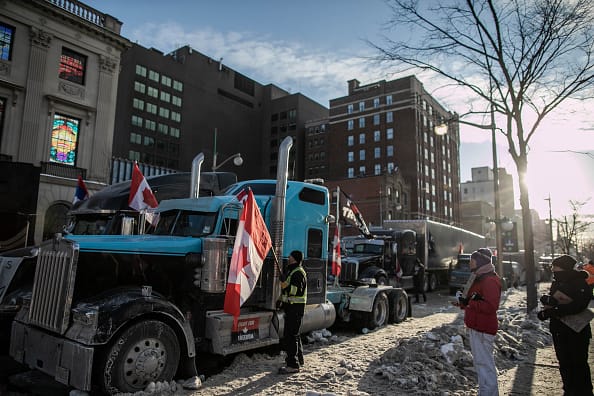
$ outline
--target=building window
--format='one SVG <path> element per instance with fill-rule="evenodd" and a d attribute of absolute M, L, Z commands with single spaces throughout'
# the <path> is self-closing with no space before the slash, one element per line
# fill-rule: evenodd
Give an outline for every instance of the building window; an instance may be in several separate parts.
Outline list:
<path fill-rule="evenodd" d="M 386 98 L 386 103 L 387 105 L 391 105 L 393 103 L 392 100 L 392 95 L 387 95 Z"/>
<path fill-rule="evenodd" d="M 353 162 L 354 160 L 354 152 L 350 151 L 347 154 L 347 158 L 348 162 Z"/>
<path fill-rule="evenodd" d="M 387 164 L 387 168 L 388 172 L 392 173 L 391 172 L 394 170 L 394 163 L 392 162 L 388 162 Z"/>
<path fill-rule="evenodd" d="M 147 73 L 147 71 L 146 67 L 142 66 L 137 64 L 136 67 L 136 74 L 143 77 L 146 77 Z"/>
<path fill-rule="evenodd" d="M 136 98 L 134 98 L 133 101 L 133 108 L 143 111 L 144 111 L 144 101 L 140 99 Z"/>
<path fill-rule="evenodd" d="M 170 110 L 166 108 L 160 107 L 159 110 L 159 116 L 166 118 L 170 118 L 169 117 Z"/>
<path fill-rule="evenodd" d="M 386 131 L 386 139 L 391 140 L 395 137 L 394 136 L 393 128 L 388 128 Z"/>
<path fill-rule="evenodd" d="M 133 115 L 132 118 L 131 122 L 133 126 L 135 126 L 142 127 L 143 125 L 143 118 L 142 118 L 138 116 Z"/>
<path fill-rule="evenodd" d="M 140 152 L 132 150 L 129 151 L 129 156 L 128 158 L 133 161 L 140 161 Z"/>
<path fill-rule="evenodd" d="M 373 103 L 374 108 L 378 108 L 380 104 L 380 99 L 378 98 L 374 98 Z"/>
<path fill-rule="evenodd" d="M 159 90 L 153 87 L 150 86 L 149 85 L 147 94 L 152 97 L 157 98 L 158 98 L 159 94 Z"/>
<path fill-rule="evenodd" d="M 359 111 L 364 111 L 365 109 L 365 102 L 361 101 L 363 102 L 359 102 Z"/>
<path fill-rule="evenodd" d="M 144 139 L 144 146 L 151 147 L 153 147 L 155 143 L 155 139 L 153 137 L 145 136 Z"/>
<path fill-rule="evenodd" d="M 175 80 L 173 80 L 173 89 L 178 91 L 181 92 L 183 91 L 183 83 Z"/>
<path fill-rule="evenodd" d="M 151 70 L 149 70 L 148 78 L 153 81 L 158 82 L 159 82 L 160 76 L 158 72 Z"/>
<path fill-rule="evenodd" d="M 379 142 L 381 137 L 381 134 L 379 130 L 375 130 L 377 131 L 374 131 L 374 142 Z"/>
<path fill-rule="evenodd" d="M 381 165 L 379 164 L 375 164 L 374 167 L 374 174 L 376 175 L 380 175 L 381 173 Z"/>
<path fill-rule="evenodd" d="M 54 115 L 51 136 L 50 156 L 49 161 L 72 166 L 75 166 L 78 143 L 79 130 L 80 120 L 56 113 Z"/>
<path fill-rule="evenodd" d="M 360 150 L 359 151 L 359 160 L 364 161 L 365 159 L 365 151 L 366 150 L 362 149 Z"/>
<path fill-rule="evenodd" d="M 380 123 L 380 116 L 379 114 L 375 114 L 373 117 L 373 124 L 375 125 L 379 125 Z"/>
<path fill-rule="evenodd" d="M 366 167 L 364 166 L 360 166 L 359 169 L 359 174 L 361 175 L 365 175 L 366 173 Z"/>
<path fill-rule="evenodd" d="M 181 122 L 181 114 L 173 111 L 171 111 L 171 120 L 178 122 Z"/>
<path fill-rule="evenodd" d="M 5 24 L 0 23 L 0 59 L 9 61 L 11 59 L 15 28 Z"/>
<path fill-rule="evenodd" d="M 158 132 L 163 133 L 161 134 L 167 135 L 169 132 L 169 127 L 167 125 L 159 123 L 157 127 Z"/>
<path fill-rule="evenodd" d="M 375 147 L 374 150 L 374 157 L 375 159 L 379 159 L 381 156 L 381 151 L 380 147 Z"/>
<path fill-rule="evenodd" d="M 180 136 L 180 130 L 177 128 L 171 127 L 170 130 L 170 136 L 177 138 L 181 137 Z"/>
<path fill-rule="evenodd" d="M 359 119 L 359 128 L 364 128 L 365 126 L 365 119 L 366 118 L 362 117 L 360 118 Z"/>
<path fill-rule="evenodd" d="M 145 128 L 149 130 L 154 131 L 156 130 L 156 123 L 157 122 L 146 119 L 145 122 Z"/>
<path fill-rule="evenodd" d="M 347 145 L 349 146 L 353 146 L 354 144 L 354 137 L 355 136 L 351 135 L 347 137 Z"/>
<path fill-rule="evenodd" d="M 354 108 L 353 104 L 349 104 L 347 107 L 347 114 L 352 114 L 354 110 Z"/>
<path fill-rule="evenodd" d="M 352 168 L 348 168 L 347 173 L 347 177 L 349 178 L 353 178 L 354 176 L 354 168 L 350 167 Z"/>
<path fill-rule="evenodd" d="M 170 77 L 163 75 L 161 77 L 161 84 L 167 86 L 167 87 L 171 87 L 172 81 Z"/>
<path fill-rule="evenodd" d="M 162 91 L 161 90 L 160 97 L 161 101 L 163 101 L 169 103 L 171 99 L 171 95 L 169 93 Z"/>
<path fill-rule="evenodd" d="M 393 145 L 390 145 L 386 146 L 386 153 L 387 157 L 392 157 L 394 153 L 394 150 Z"/>
<path fill-rule="evenodd" d="M 181 98 L 174 95 L 172 95 L 172 104 L 176 106 L 181 107 L 182 105 L 182 100 Z"/>
<path fill-rule="evenodd" d="M 391 111 L 386 113 L 386 122 L 388 123 L 392 123 L 393 121 L 393 111 L 392 113 Z"/>
<path fill-rule="evenodd" d="M 62 48 L 62 53 L 60 59 L 59 74 L 59 78 L 79 84 L 84 85 L 86 62 L 86 56 L 80 54 L 66 48 Z"/>
<path fill-rule="evenodd" d="M 297 116 L 297 110 L 295 109 L 290 109 L 288 113 L 288 119 L 291 120 L 296 120 Z"/>
<path fill-rule="evenodd" d="M 131 132 L 130 135 L 130 143 L 133 143 L 138 144 L 142 143 L 142 135 L 138 133 Z"/>
<path fill-rule="evenodd" d="M 134 86 L 134 90 L 137 92 L 144 94 L 146 93 L 146 88 L 145 84 L 141 83 L 142 82 L 135 81 Z"/>
<path fill-rule="evenodd" d="M 365 144 L 365 135 L 366 134 L 363 133 L 359 134 L 359 144 Z"/>
<path fill-rule="evenodd" d="M 347 130 L 353 130 L 354 128 L 354 121 L 352 120 L 348 120 L 347 123 Z"/>
<path fill-rule="evenodd" d="M 157 114 L 157 105 L 149 102 L 147 102 L 146 105 L 146 112 L 153 114 Z"/>

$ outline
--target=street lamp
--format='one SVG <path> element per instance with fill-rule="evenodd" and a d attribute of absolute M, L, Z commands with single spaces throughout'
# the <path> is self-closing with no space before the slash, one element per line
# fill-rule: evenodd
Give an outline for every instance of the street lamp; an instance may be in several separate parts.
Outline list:
<path fill-rule="evenodd" d="M 503 273 L 503 245 L 501 235 L 502 230 L 501 228 L 502 224 L 500 212 L 499 179 L 496 140 L 496 129 L 493 104 L 491 102 L 491 107 L 490 111 L 491 117 L 491 123 L 488 125 L 483 125 L 461 120 L 457 117 L 453 119 L 446 120 L 445 123 L 435 126 L 433 131 L 438 135 L 445 135 L 448 131 L 448 124 L 454 121 L 463 124 L 475 127 L 480 129 L 491 130 L 491 136 L 493 163 L 493 176 L 494 180 L 493 184 L 494 194 L 494 212 L 495 217 L 494 221 L 496 228 L 496 239 L 497 259 L 498 263 L 497 270 L 501 276 Z"/>
<path fill-rule="evenodd" d="M 231 160 L 233 160 L 234 165 L 237 166 L 241 166 L 243 163 L 243 158 L 242 158 L 240 153 L 236 153 L 227 158 L 219 164 L 217 164 L 217 150 L 216 146 L 217 142 L 217 128 L 215 128 L 214 133 L 214 139 L 213 160 L 212 171 L 214 172 L 221 167 L 226 163 Z"/>

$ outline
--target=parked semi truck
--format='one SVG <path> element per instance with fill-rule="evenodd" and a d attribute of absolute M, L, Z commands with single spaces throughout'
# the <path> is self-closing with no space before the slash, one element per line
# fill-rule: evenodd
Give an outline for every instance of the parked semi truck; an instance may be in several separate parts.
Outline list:
<path fill-rule="evenodd" d="M 68 214 L 69 218 L 69 223 L 65 228 L 66 233 L 81 235 L 139 233 L 139 213 L 131 209 L 128 204 L 131 181 L 129 180 L 108 186 L 92 195 L 87 199 L 76 204 Z M 150 186 L 158 202 L 169 199 L 184 198 L 190 196 L 191 178 L 191 172 L 181 172 L 147 177 L 147 181 Z M 201 196 L 210 196 L 218 194 L 230 185 L 237 182 L 237 176 L 230 172 L 202 172 L 200 179 L 199 191 Z"/>
<path fill-rule="evenodd" d="M 448 281 L 448 273 L 456 262 L 458 255 L 464 253 L 470 253 L 477 249 L 485 246 L 485 237 L 461 228 L 429 220 L 384 220 L 383 225 L 384 231 L 373 231 L 377 234 L 389 234 L 415 236 L 416 243 L 414 245 L 416 255 L 412 255 L 413 244 L 409 243 L 409 260 L 401 263 L 404 274 L 411 274 L 414 270 L 414 260 L 418 259 L 425 265 L 426 289 L 433 290 L 440 284 L 446 285 Z"/>
<path fill-rule="evenodd" d="M 197 374 L 196 363 L 207 354 L 227 355 L 280 343 L 284 329 L 284 313 L 276 304 L 280 295 L 279 270 L 270 252 L 266 258 L 254 292 L 242 307 L 235 330 L 232 317 L 222 311 L 232 246 L 242 206 L 235 194 L 250 187 L 272 236 L 273 249 L 284 264 L 290 251 L 297 249 L 304 252 L 304 265 L 308 275 L 308 294 L 302 332 L 330 327 L 338 320 L 372 328 L 404 320 L 410 312 L 405 290 L 387 286 L 369 285 L 355 281 L 331 288 L 327 281 L 328 251 L 329 196 L 328 190 L 323 186 L 287 180 L 288 154 L 292 144 L 291 138 L 285 138 L 280 147 L 277 180 L 256 180 L 240 182 L 229 187 L 221 196 L 199 197 L 200 160 L 193 173 L 190 198 L 165 200 L 159 204 L 160 220 L 152 235 L 70 235 L 47 241 L 37 248 L 0 256 L 0 312 L 11 321 L 11 335 L 1 340 L 9 343 L 10 355 L 17 361 L 47 374 L 64 384 L 86 391 L 98 390 L 104 393 L 133 392 L 144 389 L 150 381 L 168 381 L 175 377 L 189 377 Z"/>

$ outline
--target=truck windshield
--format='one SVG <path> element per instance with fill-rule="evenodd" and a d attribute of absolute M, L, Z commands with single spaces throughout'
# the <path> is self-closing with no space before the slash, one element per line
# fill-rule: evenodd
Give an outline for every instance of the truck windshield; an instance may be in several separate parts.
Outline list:
<path fill-rule="evenodd" d="M 358 244 L 354 246 L 354 253 L 365 253 L 378 254 L 382 254 L 383 249 L 381 245 L 367 244 Z"/>
<path fill-rule="evenodd" d="M 196 237 L 200 237 L 208 235 L 214 232 L 214 228 L 216 219 L 216 213 L 198 212 L 179 210 L 174 210 L 161 213 L 157 227 L 153 234 L 160 235 L 189 236 Z"/>

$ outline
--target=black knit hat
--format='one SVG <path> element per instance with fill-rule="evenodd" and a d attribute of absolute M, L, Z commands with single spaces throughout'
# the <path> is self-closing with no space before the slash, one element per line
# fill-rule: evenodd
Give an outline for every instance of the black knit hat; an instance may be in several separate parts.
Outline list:
<path fill-rule="evenodd" d="M 301 251 L 295 250 L 290 253 L 290 256 L 294 258 L 297 263 L 301 263 L 303 259 L 303 254 Z"/>
<path fill-rule="evenodd" d="M 572 256 L 568 255 L 563 255 L 554 259 L 551 263 L 553 267 L 558 267 L 562 269 L 562 270 L 569 271 L 574 269 L 575 265 L 577 262 Z"/>
<path fill-rule="evenodd" d="M 475 260 L 477 267 L 478 268 L 485 265 L 490 264 L 491 264 L 491 260 L 492 254 L 491 250 L 487 248 L 481 248 L 471 254 L 471 259 Z"/>

